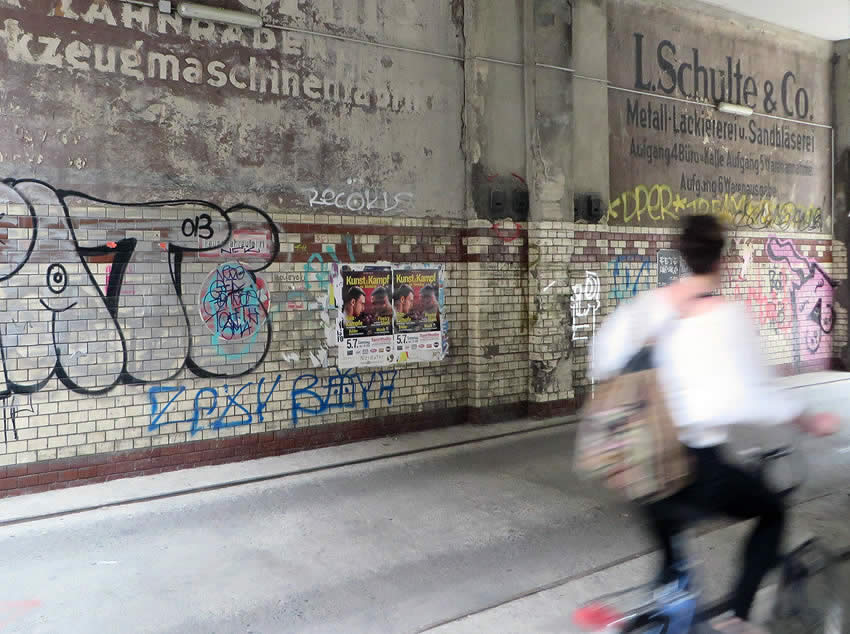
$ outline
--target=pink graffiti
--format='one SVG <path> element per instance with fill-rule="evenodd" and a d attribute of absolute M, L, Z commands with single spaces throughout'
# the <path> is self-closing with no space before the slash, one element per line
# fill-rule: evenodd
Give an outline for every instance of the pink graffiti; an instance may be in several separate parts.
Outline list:
<path fill-rule="evenodd" d="M 37 599 L 29 599 L 31 600 L 11 601 L 0 602 L 0 630 L 13 621 L 22 616 L 28 612 L 41 606 L 41 601 Z"/>
<path fill-rule="evenodd" d="M 774 237 L 767 241 L 767 253 L 773 261 L 786 263 L 791 283 L 791 298 L 796 332 L 795 343 L 795 361 L 804 366 L 826 367 L 832 353 L 832 333 L 835 317 L 833 298 L 834 289 L 836 285 L 817 262 L 801 255 L 791 240 L 785 240 Z"/>
<path fill-rule="evenodd" d="M 510 243 L 522 236 L 522 227 L 520 223 L 512 223 L 504 222 L 500 225 L 498 222 L 491 224 L 491 228 L 502 241 L 504 243 Z"/>
<path fill-rule="evenodd" d="M 784 280 L 786 274 L 782 273 L 779 283 L 770 285 L 769 289 L 765 291 L 754 283 L 747 286 L 743 283 L 739 283 L 735 288 L 734 295 L 736 299 L 746 305 L 759 325 L 763 327 L 773 328 L 775 332 L 784 334 L 792 329 L 792 321 L 791 317 L 792 311 Z"/>

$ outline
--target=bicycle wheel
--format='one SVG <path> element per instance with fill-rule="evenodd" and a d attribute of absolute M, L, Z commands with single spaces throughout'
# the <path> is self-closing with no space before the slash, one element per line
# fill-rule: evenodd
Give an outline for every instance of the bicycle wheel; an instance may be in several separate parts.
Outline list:
<path fill-rule="evenodd" d="M 841 593 L 843 586 L 838 563 L 833 555 L 816 539 L 808 541 L 787 555 L 783 563 L 771 623 L 771 631 L 784 634 L 842 634 L 847 631 L 845 624 L 845 613 Z"/>

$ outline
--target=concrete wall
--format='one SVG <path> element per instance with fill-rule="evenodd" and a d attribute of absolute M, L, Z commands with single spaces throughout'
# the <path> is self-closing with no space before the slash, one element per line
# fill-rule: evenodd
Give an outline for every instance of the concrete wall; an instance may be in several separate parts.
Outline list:
<path fill-rule="evenodd" d="M 762 82 L 792 70 L 808 82 L 812 120 L 831 121 L 830 45 L 694 4 L 616 0 L 473 0 L 431 3 L 369 0 L 240 0 L 220 5 L 262 13 L 266 26 L 256 32 L 164 17 L 142 6 L 84 0 L 0 0 L 0 166 L 7 180 L 0 193 L 0 307 L 4 373 L 0 387 L 4 432 L 0 454 L 0 490 L 21 492 L 264 455 L 445 424 L 574 411 L 588 391 L 587 349 L 596 327 L 620 302 L 669 278 L 675 207 L 648 209 L 652 183 L 673 190 L 683 170 L 678 166 L 652 171 L 624 150 L 632 138 L 650 136 L 619 120 L 634 87 L 633 31 L 653 37 L 701 38 L 701 55 L 722 60 L 730 48 Z M 829 154 L 819 129 L 811 180 L 755 179 L 791 189 L 794 200 L 822 210 L 818 227 L 795 222 L 743 223 L 708 200 L 707 208 L 733 226 L 723 292 L 749 305 L 771 362 L 783 374 L 830 367 L 847 342 L 847 306 L 834 306 L 833 289 L 847 277 L 846 247 L 831 235 Z M 441 303 L 448 352 L 444 360 L 344 368 L 333 333 L 337 314 L 331 271 L 339 264 L 441 265 L 446 273 Z M 575 221 L 575 197 L 597 193 L 607 214 L 598 226 Z M 838 138 L 846 148 L 846 113 L 838 108 Z M 624 199 L 648 207 L 624 220 Z M 678 108 L 715 113 L 694 99 Z M 848 78 L 845 59 L 838 64 L 837 87 Z M 492 212 L 493 192 L 504 194 L 504 208 Z M 723 143 L 699 140 L 704 147 L 727 151 Z M 710 25 L 710 35 L 697 35 L 694 25 Z M 332 34 L 363 41 L 339 41 L 315 33 Z M 516 206 L 528 192 L 528 212 Z M 235 302 L 219 302 L 223 287 Z"/>
<path fill-rule="evenodd" d="M 250 200 L 254 205 L 319 210 L 327 187 L 337 193 L 370 190 L 372 202 L 361 212 L 454 217 L 463 216 L 462 158 L 459 145 L 463 71 L 459 61 L 351 43 L 273 28 L 276 24 L 365 39 L 453 56 L 461 53 L 461 19 L 450 5 L 440 2 L 427 11 L 405 2 L 340 2 L 331 0 L 233 3 L 232 8 L 265 10 L 267 27 L 255 30 L 204 23 L 125 3 L 78 0 L 19 2 L 0 3 L 0 110 L 3 127 L 0 143 L 0 167 L 13 177 L 35 176 L 104 198 L 129 202 L 167 198 L 211 198 L 224 205 Z"/>

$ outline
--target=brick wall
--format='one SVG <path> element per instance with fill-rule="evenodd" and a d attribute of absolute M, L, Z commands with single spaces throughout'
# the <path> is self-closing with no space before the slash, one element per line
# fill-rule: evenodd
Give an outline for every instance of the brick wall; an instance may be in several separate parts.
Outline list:
<path fill-rule="evenodd" d="M 552 411 L 542 403 L 562 403 L 572 408 L 589 390 L 588 347 L 594 329 L 619 303 L 658 285 L 658 250 L 674 248 L 675 230 L 577 225 L 566 223 L 543 222 L 529 229 L 530 277 L 534 291 L 530 301 L 532 313 L 532 375 L 530 399 L 541 404 L 543 411 Z M 738 232 L 731 235 L 724 259 L 725 275 L 721 293 L 747 305 L 760 332 L 765 356 L 778 373 L 789 374 L 833 368 L 847 340 L 847 311 L 832 300 L 836 286 L 847 276 L 846 248 L 841 242 L 810 234 L 786 234 L 775 236 L 761 232 Z M 599 298 L 598 309 L 586 300 L 588 295 Z"/>
<path fill-rule="evenodd" d="M 588 389 L 587 350 L 594 329 L 619 302 L 657 283 L 656 251 L 671 247 L 672 231 L 543 222 L 521 227 L 512 223 L 311 215 L 243 208 L 223 210 L 201 204 L 135 207 L 107 205 L 31 183 L 20 183 L 5 193 L 21 202 L 4 206 L 0 224 L 0 294 L 6 314 L 2 331 L 4 436 L 0 456 L 0 488 L 6 495 L 267 455 L 441 425 L 570 412 Z M 828 367 L 846 341 L 846 311 L 831 306 L 832 288 L 846 269 L 846 252 L 841 244 L 807 235 L 774 237 L 761 233 L 742 233 L 730 244 L 725 292 L 752 306 L 771 362 L 787 373 Z M 445 315 L 449 322 L 450 350 L 444 362 L 337 370 L 329 284 L 330 265 L 348 263 L 443 263 L 446 272 Z M 245 279 L 239 314 L 224 321 L 210 310 L 220 277 Z M 212 241 L 221 246 L 202 253 Z"/>

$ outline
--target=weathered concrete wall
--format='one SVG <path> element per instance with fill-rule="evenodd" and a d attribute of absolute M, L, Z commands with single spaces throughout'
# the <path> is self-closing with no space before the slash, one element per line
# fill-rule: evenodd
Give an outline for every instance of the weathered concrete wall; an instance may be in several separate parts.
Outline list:
<path fill-rule="evenodd" d="M 467 107 L 465 121 L 469 138 L 467 154 L 470 183 L 470 197 L 476 216 L 485 218 L 489 216 L 491 192 L 497 189 L 506 192 L 508 208 L 510 205 L 510 191 L 522 185 L 513 174 L 525 178 L 525 135 L 523 119 L 522 30 L 521 0 L 470 0 L 466 3 L 467 73 L 466 93 Z"/>
<path fill-rule="evenodd" d="M 835 149 L 833 169 L 835 181 L 835 212 L 833 226 L 835 238 L 847 245 L 850 241 L 850 184 L 850 101 L 847 97 L 850 93 L 850 39 L 835 43 L 832 70 L 833 109 Z M 850 288 L 846 282 L 836 291 L 836 301 L 845 308 L 850 307 Z M 841 360 L 850 367 L 850 345 L 841 350 Z"/>
<path fill-rule="evenodd" d="M 635 90 L 634 33 L 678 43 L 677 66 L 697 47 L 711 68 L 728 52 L 756 68 L 760 87 L 791 69 L 806 91 L 811 120 L 830 121 L 829 45 L 692 3 L 628 0 L 460 0 L 427 3 L 398 0 L 223 0 L 220 5 L 262 12 L 266 26 L 254 32 L 160 16 L 149 8 L 103 0 L 0 0 L 0 174 L 25 180 L 0 184 L 0 317 L 2 439 L 0 489 L 36 490 L 80 480 L 251 457 L 449 423 L 571 411 L 590 389 L 586 353 L 598 326 L 619 303 L 670 278 L 674 229 L 656 221 L 661 207 L 591 225 L 574 222 L 575 195 L 597 192 L 612 211 L 630 188 L 635 206 L 650 177 L 679 178 L 684 168 L 647 166 L 627 142 L 664 132 L 624 123 L 624 89 Z M 723 293 L 749 305 L 761 331 L 771 363 L 788 373 L 828 367 L 847 340 L 847 306 L 835 308 L 832 289 L 847 275 L 846 248 L 832 239 L 825 219 L 815 232 L 794 224 L 737 230 L 729 244 Z M 410 268 L 441 263 L 446 281 L 439 291 L 442 361 L 406 358 L 391 366 L 367 367 L 377 356 L 350 368 L 350 349 L 339 345 L 337 293 L 329 272 L 337 265 L 388 263 Z M 760 178 L 829 208 L 829 149 L 819 131 L 811 179 Z M 364 355 L 383 355 L 402 345 L 427 353 L 428 343 L 416 338 L 361 345 Z M 841 157 L 850 146 L 850 110 L 836 102 Z M 649 100 L 657 99 L 660 66 L 644 58 Z M 515 193 L 530 192 L 528 221 L 516 222 Z M 370 41 L 354 42 L 283 30 L 283 26 Z M 836 91 L 850 82 L 846 54 L 837 70 Z M 505 209 L 491 215 L 492 191 L 504 192 Z M 381 309 L 373 292 L 362 327 Z M 376 43 L 432 51 L 435 55 L 378 47 Z M 704 174 L 723 175 L 725 168 L 703 163 Z M 693 100 L 680 107 L 714 111 Z"/>
<path fill-rule="evenodd" d="M 609 223 L 651 226 L 674 225 L 681 214 L 695 211 L 720 215 L 734 227 L 784 232 L 797 231 L 831 235 L 830 130 L 805 124 L 829 125 L 831 104 L 829 79 L 831 48 L 829 43 L 751 24 L 737 24 L 711 11 L 674 9 L 668 4 L 612 0 L 609 4 L 609 78 L 613 85 L 633 92 L 610 92 L 611 174 L 612 203 Z M 753 107 L 754 117 L 737 117 L 714 110 L 721 100 Z M 782 122 L 759 115 L 785 118 Z"/>
<path fill-rule="evenodd" d="M 589 79 L 575 79 L 573 86 L 575 120 L 575 136 L 572 155 L 573 188 L 576 194 L 594 193 L 601 196 L 603 206 L 607 205 L 609 188 L 609 148 L 608 139 L 609 131 L 608 110 L 609 90 L 604 82 L 608 77 L 608 49 L 597 45 L 601 38 L 607 40 L 607 29 L 608 17 L 607 2 L 578 2 L 574 12 L 575 53 L 573 63 L 577 74 Z"/>
<path fill-rule="evenodd" d="M 266 207 L 327 208 L 339 212 L 456 216 L 463 212 L 463 165 L 460 146 L 463 67 L 458 61 L 268 28 L 244 29 L 161 15 L 151 8 L 97 0 L 32 1 L 4 0 L 0 5 L 0 171 L 14 177 L 35 176 L 110 199 L 132 201 L 169 197 L 214 198 L 218 203 L 248 202 Z M 265 12 L 268 26 L 278 24 L 361 38 L 457 56 L 462 46 L 462 13 L 459 2 L 427 5 L 399 1 L 279 0 L 243 0 L 228 7 Z"/>
<path fill-rule="evenodd" d="M 833 103 L 835 122 L 835 196 L 836 211 L 834 220 L 835 236 L 844 241 L 850 239 L 848 232 L 848 213 L 850 213 L 850 99 L 847 98 L 850 93 L 850 39 L 835 43 L 832 74 L 833 80 Z"/>

